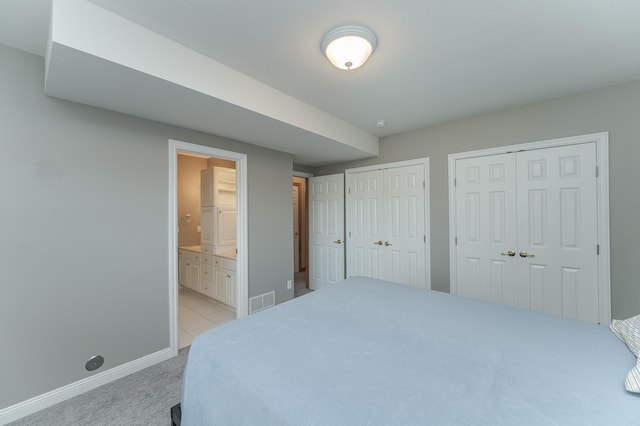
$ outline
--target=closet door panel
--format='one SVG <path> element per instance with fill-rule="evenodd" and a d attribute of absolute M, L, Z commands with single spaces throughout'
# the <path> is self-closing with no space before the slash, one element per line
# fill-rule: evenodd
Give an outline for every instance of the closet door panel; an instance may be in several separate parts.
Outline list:
<path fill-rule="evenodd" d="M 425 171 L 423 165 L 414 165 L 383 170 L 384 188 L 384 245 L 390 265 L 386 270 L 390 280 L 412 286 L 424 288 L 426 281 L 426 272 L 423 261 L 418 263 L 417 259 L 424 259 L 425 253 Z"/>
<path fill-rule="evenodd" d="M 481 298 L 485 300 L 498 301 L 501 303 L 513 306 L 517 306 L 518 302 L 517 294 L 518 294 L 514 281 L 512 266 L 508 260 L 491 260 L 489 268 L 489 282 L 484 286 L 481 285 Z"/>
<path fill-rule="evenodd" d="M 382 255 L 383 224 L 381 223 L 383 216 L 383 187 L 382 175 L 377 171 L 354 173 L 351 177 L 351 190 L 348 209 L 349 213 L 347 219 L 350 232 L 349 248 L 352 258 L 347 264 L 348 276 L 365 276 L 375 278 L 385 279 Z"/>
<path fill-rule="evenodd" d="M 523 282 L 522 292 L 530 294 L 531 298 L 527 307 L 525 294 L 521 298 L 523 307 L 548 313 L 594 322 L 598 321 L 597 225 L 596 160 L 596 143 L 574 145 L 522 152 L 517 153 L 518 183 L 518 251 L 524 256 L 519 258 L 518 280 Z M 532 270 L 543 270 L 545 274 L 533 274 Z"/>
<path fill-rule="evenodd" d="M 516 257 L 508 254 L 516 251 L 516 183 L 515 158 L 513 154 L 503 154 L 492 156 L 456 160 L 456 198 L 457 260 L 458 269 L 456 279 L 457 287 L 454 292 L 460 295 L 515 306 L 520 304 L 518 298 L 519 291 L 516 284 Z"/>

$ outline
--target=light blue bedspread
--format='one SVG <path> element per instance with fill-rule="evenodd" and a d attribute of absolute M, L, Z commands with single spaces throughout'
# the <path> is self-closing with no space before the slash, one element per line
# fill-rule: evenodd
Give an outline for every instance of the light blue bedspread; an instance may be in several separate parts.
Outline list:
<path fill-rule="evenodd" d="M 184 377 L 182 408 L 184 426 L 205 425 L 554 425 L 640 425 L 640 395 L 624 391 L 624 377 L 636 363 L 632 353 L 605 327 L 366 278 L 357 277 L 201 334 L 192 345 Z"/>

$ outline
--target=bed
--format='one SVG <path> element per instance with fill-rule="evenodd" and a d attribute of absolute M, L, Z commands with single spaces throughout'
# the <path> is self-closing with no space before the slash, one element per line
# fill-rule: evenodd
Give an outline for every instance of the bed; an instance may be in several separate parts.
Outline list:
<path fill-rule="evenodd" d="M 184 375 L 182 404 L 182 425 L 544 425 L 640 425 L 640 394 L 625 391 L 624 379 L 637 362 L 633 353 L 605 326 L 596 325 L 367 278 L 353 277 L 326 289 L 320 290 L 199 335 L 192 345 Z"/>

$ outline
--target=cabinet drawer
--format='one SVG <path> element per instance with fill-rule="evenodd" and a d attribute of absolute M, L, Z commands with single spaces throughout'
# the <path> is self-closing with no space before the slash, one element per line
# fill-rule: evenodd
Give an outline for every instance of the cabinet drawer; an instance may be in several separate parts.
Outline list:
<path fill-rule="evenodd" d="M 205 282 L 213 283 L 214 279 L 214 270 L 213 266 L 209 265 L 201 265 L 200 273 L 201 275 L 201 281 L 203 282 L 207 281 Z"/>
<path fill-rule="evenodd" d="M 235 260 L 216 256 L 215 259 L 215 265 L 220 268 L 223 268 L 228 269 L 234 271 L 236 270 L 236 264 Z"/>
<path fill-rule="evenodd" d="M 213 245 L 203 245 L 205 244 L 201 245 L 201 254 L 204 255 L 212 255 L 214 254 Z"/>
<path fill-rule="evenodd" d="M 214 298 L 215 298 L 215 285 L 213 281 L 205 281 L 201 283 L 201 293 L 202 293 L 209 297 Z"/>
<path fill-rule="evenodd" d="M 187 250 L 182 250 L 178 252 L 184 259 L 189 260 L 195 262 L 199 262 L 200 260 L 200 253 L 195 252 Z"/>
<path fill-rule="evenodd" d="M 214 265 L 214 257 L 209 255 L 203 254 L 202 253 L 200 261 L 202 265 Z"/>

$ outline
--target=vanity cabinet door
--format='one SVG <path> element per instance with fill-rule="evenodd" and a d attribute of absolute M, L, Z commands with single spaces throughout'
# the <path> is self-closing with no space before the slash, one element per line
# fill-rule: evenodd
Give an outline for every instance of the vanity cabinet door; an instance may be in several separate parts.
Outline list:
<path fill-rule="evenodd" d="M 201 206 L 213 206 L 214 196 L 213 172 L 213 168 L 207 168 L 202 170 L 201 171 Z"/>
<path fill-rule="evenodd" d="M 189 279 L 188 275 L 189 273 L 189 269 L 187 265 L 187 259 L 180 252 L 178 260 L 178 280 L 179 284 L 185 287 L 189 287 Z"/>
<path fill-rule="evenodd" d="M 215 207 L 201 207 L 201 245 L 209 246 L 214 245 L 214 235 L 215 213 Z"/>
<path fill-rule="evenodd" d="M 228 292 L 229 296 L 229 300 L 228 304 L 234 308 L 236 307 L 237 296 L 236 283 L 236 275 L 235 271 L 227 270 L 227 276 L 226 274 Z"/>
<path fill-rule="evenodd" d="M 200 264 L 199 260 L 195 261 L 189 260 L 187 264 L 189 272 L 188 274 L 189 284 L 189 288 L 197 291 L 201 291 L 200 282 Z"/>
<path fill-rule="evenodd" d="M 200 279 L 201 277 L 200 285 L 202 293 L 209 297 L 214 298 L 215 290 L 215 278 L 214 269 L 212 265 L 207 265 L 202 263 L 200 267 Z"/>
<path fill-rule="evenodd" d="M 225 269 L 219 268 L 215 268 L 215 293 L 213 297 L 217 300 L 225 304 L 229 304 L 229 295 L 227 281 L 227 273 Z"/>

